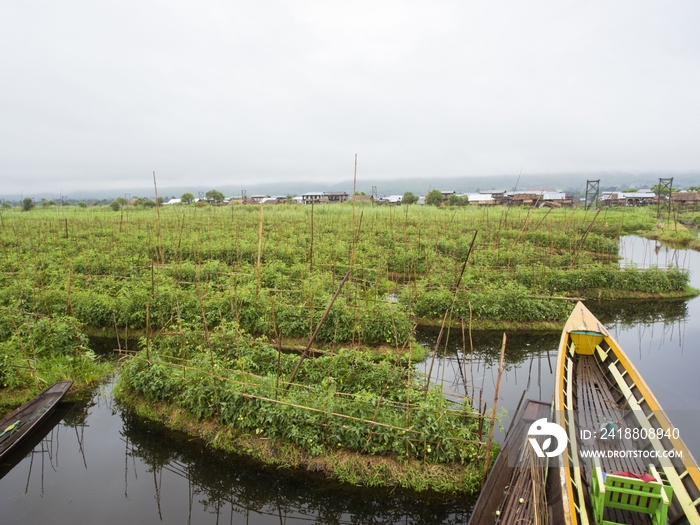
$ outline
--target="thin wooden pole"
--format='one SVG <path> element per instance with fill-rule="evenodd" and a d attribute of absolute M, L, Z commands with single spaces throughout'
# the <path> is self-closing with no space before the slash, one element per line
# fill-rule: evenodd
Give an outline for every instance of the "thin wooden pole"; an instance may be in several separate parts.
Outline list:
<path fill-rule="evenodd" d="M 594 223 L 601 211 L 600 207 L 596 213 L 594 217 L 591 221 L 582 237 L 578 247 L 572 259 L 571 263 L 570 268 L 574 268 L 576 264 L 579 255 L 582 250 L 588 235 Z"/>
<path fill-rule="evenodd" d="M 257 291 L 259 291 L 260 285 L 260 278 L 261 256 L 262 243 L 263 223 L 263 205 L 261 201 L 260 208 L 259 224 L 258 237 L 258 248 L 256 268 L 257 287 Z"/>
<path fill-rule="evenodd" d="M 313 269 L 313 256 L 314 234 L 314 203 L 312 199 L 311 206 L 311 212 L 310 235 L 310 244 L 309 261 L 310 259 L 309 268 L 309 272 L 312 273 Z"/>
<path fill-rule="evenodd" d="M 286 390 L 288 390 L 293 382 L 314 341 L 320 329 L 331 309 L 334 303 L 351 274 L 351 270 L 348 270 L 331 300 L 328 306 L 318 324 L 307 345 L 288 382 Z"/>
<path fill-rule="evenodd" d="M 146 359 L 150 364 L 150 305 L 148 302 L 146 305 L 146 340 L 147 344 L 146 349 Z"/>
<path fill-rule="evenodd" d="M 276 375 L 275 392 L 275 399 L 277 399 L 279 395 L 279 384 L 281 364 L 281 353 L 282 347 L 281 338 L 281 334 L 278 330 L 276 322 L 274 304 L 274 295 L 271 299 L 271 303 L 272 319 L 275 338 L 277 345 L 277 351 L 278 355 Z"/>
<path fill-rule="evenodd" d="M 432 356 L 426 382 L 425 395 L 427 400 L 428 390 L 437 351 L 441 342 L 448 316 L 451 315 L 456 299 L 457 292 L 460 285 L 469 259 L 478 233 L 478 231 L 475 231 L 470 246 L 454 288 L 452 302 L 450 309 L 446 311 L 442 322 L 441 327 Z"/>
<path fill-rule="evenodd" d="M 118 346 L 119 353 L 121 354 L 121 350 L 120 339 L 116 321 L 116 318 L 114 310 L 112 311 L 114 324 L 116 338 Z"/>
<path fill-rule="evenodd" d="M 157 190 L 156 175 L 154 170 L 153 173 L 153 177 L 155 198 L 157 215 L 157 227 L 159 242 L 159 247 L 161 263 L 163 265 L 165 264 L 164 257 L 164 252 L 162 235 L 161 228 L 160 214 L 159 209 L 160 209 L 158 195 Z"/>
<path fill-rule="evenodd" d="M 486 454 L 483 477 L 482 480 L 482 486 L 486 479 L 490 464 L 491 447 L 493 438 L 494 428 L 498 401 L 498 397 L 502 375 L 503 369 L 505 349 L 506 349 L 506 334 L 504 331 L 500 356 L 500 357 L 498 374 L 490 423 L 489 432 L 486 449 Z"/>
<path fill-rule="evenodd" d="M 355 218 L 356 190 L 357 170 L 358 156 L 356 152 L 354 159 L 354 166 L 353 189 L 352 216 L 351 220 L 352 242 L 352 247 L 351 268 L 355 265 Z"/>

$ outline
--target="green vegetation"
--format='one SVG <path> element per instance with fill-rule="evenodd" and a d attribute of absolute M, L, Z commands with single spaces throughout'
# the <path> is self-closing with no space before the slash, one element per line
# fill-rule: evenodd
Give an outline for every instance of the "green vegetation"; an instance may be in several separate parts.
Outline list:
<path fill-rule="evenodd" d="M 334 467 L 339 451 L 376 457 L 375 466 L 383 465 L 384 471 L 375 483 L 389 486 L 401 485 L 420 490 L 417 476 L 407 476 L 407 471 L 428 472 L 427 464 L 452 466 L 443 470 L 444 479 L 429 481 L 429 487 L 452 491 L 473 492 L 480 486 L 488 429 L 479 414 L 465 401 L 461 404 L 450 403 L 436 386 L 426 389 L 424 376 L 413 370 L 410 354 L 405 351 L 394 354 L 341 350 L 304 361 L 293 385 L 287 382 L 300 356 L 282 353 L 263 341 L 246 335 L 233 324 L 226 323 L 203 339 L 197 327 L 184 327 L 180 334 L 141 340 L 142 351 L 127 363 L 120 377 L 116 395 L 149 419 L 165 419 L 173 428 L 206 427 L 203 437 L 216 446 L 253 455 L 266 462 L 285 465 L 303 463 L 350 482 L 368 482 L 367 475 L 377 474 L 374 468 L 361 476 L 361 461 L 349 472 Z M 188 416 L 183 419 L 176 409 L 182 409 Z"/>
<path fill-rule="evenodd" d="M 417 203 L 419 199 L 416 195 L 411 192 L 405 192 L 402 198 L 402 199 L 401 203 L 405 205 L 409 205 Z"/>
<path fill-rule="evenodd" d="M 21 313 L 11 313 L 7 310 L 1 310 L 0 316 L 0 417 L 33 397 L 48 386 L 58 381 L 74 380 L 72 391 L 80 391 L 92 386 L 113 370 L 112 365 L 100 361 L 88 346 L 88 340 L 80 323 L 74 318 L 67 316 L 53 318 L 26 315 Z"/>
<path fill-rule="evenodd" d="M 453 194 L 449 196 L 449 197 L 446 204 L 449 206 L 465 206 L 469 204 L 469 202 L 468 197 L 462 197 L 455 194 Z"/>
<path fill-rule="evenodd" d="M 65 377 L 87 383 L 107 373 L 85 348 L 85 329 L 142 336 L 141 351 L 126 364 L 118 387 L 123 400 L 143 415 L 198 434 L 215 445 L 283 465 L 307 465 L 351 482 L 410 486 L 417 489 L 432 467 L 444 469 L 446 482 L 429 487 L 468 492 L 478 486 L 485 452 L 483 419 L 468 403 L 452 404 L 414 370 L 413 328 L 416 323 L 503 327 L 557 328 L 569 314 L 573 297 L 683 297 L 691 294 L 686 271 L 618 267 L 618 237 L 627 234 L 658 235 L 657 220 L 652 209 L 613 209 L 601 211 L 435 206 L 381 207 L 351 203 L 323 206 L 167 206 L 156 213 L 154 200 L 138 199 L 136 205 L 122 205 L 116 214 L 107 206 L 41 208 L 25 214 L 16 208 L 0 212 L 0 305 L 3 352 L 3 400 L 6 393 L 36 391 L 46 382 Z M 299 355 L 288 351 L 309 341 L 336 292 L 337 296 L 316 336 L 318 356 L 306 358 L 288 389 Z M 381 471 L 360 468 L 360 454 L 381 462 Z M 691 239 L 680 227 L 673 232 L 680 239 Z"/>
<path fill-rule="evenodd" d="M 109 207 L 78 208 L 54 207 L 23 214 L 11 209 L 2 212 L 0 272 L 0 307 L 50 317 L 70 315 L 93 330 L 170 330 L 185 322 L 214 329 L 223 322 L 236 322 L 248 333 L 273 337 L 276 332 L 286 340 L 308 340 L 353 258 L 356 266 L 317 336 L 323 344 L 401 345 L 415 320 L 439 321 L 449 309 L 454 320 L 488 321 L 491 327 L 549 323 L 552 329 L 565 319 L 571 306 L 561 297 L 609 298 L 682 297 L 692 295 L 685 270 L 617 268 L 618 237 L 625 234 L 664 235 L 679 243 L 695 234 L 682 226 L 660 230 L 651 208 L 595 211 L 500 208 L 411 206 L 391 208 L 358 205 L 355 215 L 355 236 L 351 235 L 352 209 L 350 204 L 316 207 L 312 232 L 311 207 L 292 205 L 265 207 L 260 238 L 260 207 L 164 207 L 159 215 L 145 207 L 155 202 L 141 198 L 143 205 L 121 207 L 121 213 L 113 213 Z M 452 290 L 476 231 L 476 239 L 458 291 Z"/>
<path fill-rule="evenodd" d="M 427 195 L 425 199 L 425 205 L 440 206 L 443 202 L 443 193 L 436 189 L 432 189 Z"/>
<path fill-rule="evenodd" d="M 208 201 L 209 201 L 216 204 L 221 204 L 223 201 L 225 197 L 223 193 L 217 190 L 213 189 L 208 191 L 207 191 L 205 195 Z"/>
<path fill-rule="evenodd" d="M 32 210 L 35 206 L 35 205 L 34 201 L 30 198 L 28 197 L 23 199 L 22 204 L 22 211 L 28 211 Z"/>

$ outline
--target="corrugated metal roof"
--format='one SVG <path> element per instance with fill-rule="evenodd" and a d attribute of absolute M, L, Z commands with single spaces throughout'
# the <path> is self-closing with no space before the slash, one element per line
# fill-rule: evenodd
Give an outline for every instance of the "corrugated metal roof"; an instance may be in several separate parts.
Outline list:
<path fill-rule="evenodd" d="M 494 199 L 491 194 L 473 193 L 461 195 L 467 197 L 470 202 L 486 202 L 493 201 Z"/>
<path fill-rule="evenodd" d="M 629 199 L 651 199 L 657 196 L 653 193 L 645 192 L 606 192 L 601 198 L 601 200 Z"/>

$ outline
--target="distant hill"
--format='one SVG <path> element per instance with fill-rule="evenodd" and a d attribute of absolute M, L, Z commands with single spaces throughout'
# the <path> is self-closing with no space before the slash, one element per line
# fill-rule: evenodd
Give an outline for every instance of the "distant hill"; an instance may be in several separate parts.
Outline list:
<path fill-rule="evenodd" d="M 374 185 L 380 197 L 410 191 L 418 195 L 424 195 L 432 189 L 453 190 L 459 193 L 493 189 L 508 190 L 519 189 L 523 190 L 548 188 L 563 190 L 573 195 L 585 192 L 586 181 L 599 179 L 601 191 L 608 190 L 634 188 L 648 188 L 658 183 L 658 177 L 674 176 L 674 187 L 682 188 L 691 185 L 700 185 L 700 172 L 679 174 L 657 173 L 636 174 L 621 172 L 602 172 L 598 173 L 571 173 L 552 175 L 524 174 L 518 179 L 517 175 L 458 177 L 434 177 L 387 179 L 358 179 L 357 191 L 371 194 Z M 186 192 L 192 192 L 195 196 L 214 188 L 224 193 L 227 197 L 240 196 L 243 189 L 249 195 L 258 194 L 281 195 L 298 195 L 311 191 L 341 191 L 352 192 L 352 179 L 334 182 L 304 181 L 281 181 L 273 183 L 249 184 L 223 184 L 208 186 L 197 184 L 175 187 L 159 187 L 159 196 L 179 196 Z M 86 189 L 76 192 L 68 192 L 65 196 L 70 199 L 112 199 L 127 194 L 132 197 L 153 197 L 153 186 L 103 190 L 94 190 Z M 53 193 L 44 193 L 39 191 L 33 194 L 27 193 L 23 197 L 29 196 L 35 199 L 45 198 L 58 200 L 59 196 Z M 22 195 L 4 195 L 4 200 L 19 201 Z"/>

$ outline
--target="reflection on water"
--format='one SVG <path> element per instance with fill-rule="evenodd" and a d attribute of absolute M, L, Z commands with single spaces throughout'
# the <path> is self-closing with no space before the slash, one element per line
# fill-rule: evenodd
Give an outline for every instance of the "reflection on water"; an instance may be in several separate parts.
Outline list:
<path fill-rule="evenodd" d="M 688 318 L 688 300 L 658 301 L 645 301 L 630 301 L 586 302 L 589 308 L 604 325 L 609 326 L 616 324 L 629 328 L 639 324 L 647 325 L 659 322 L 668 325 L 687 322 Z"/>
<path fill-rule="evenodd" d="M 261 468 L 258 464 L 203 448 L 201 444 L 167 432 L 167 447 L 163 447 L 163 430 L 130 415 L 127 410 L 122 416 L 124 421 L 123 434 L 127 458 L 141 460 L 152 473 L 159 514 L 165 511 L 164 485 L 187 484 L 188 516 L 206 509 L 222 517 L 234 516 L 238 523 L 242 515 L 248 520 L 254 515 L 258 520 L 289 523 L 310 522 L 333 523 L 364 523 L 376 521 L 386 523 L 462 523 L 469 506 L 449 498 L 445 500 L 421 498 L 414 494 L 341 486 L 307 473 L 285 470 Z M 133 466 L 133 478 L 128 470 L 124 480 L 136 481 L 136 470 Z"/>
<path fill-rule="evenodd" d="M 462 336 L 461 330 L 453 331 L 446 343 L 444 337 L 437 354 L 430 382 L 442 383 L 445 394 L 456 401 L 466 396 L 477 409 L 491 411 L 498 374 L 498 367 L 503 336 L 502 332 L 474 332 L 471 337 L 473 348 L 472 352 L 468 332 Z M 560 334 L 554 333 L 521 333 L 508 333 L 504 363 L 504 369 L 499 391 L 499 405 L 512 415 L 522 397 L 548 402 L 552 400 L 554 381 L 553 374 Z M 439 329 L 421 328 L 416 335 L 418 341 L 427 346 L 434 352 Z M 418 366 L 426 375 L 429 368 L 429 359 Z M 503 432 L 496 430 L 495 438 L 501 442 L 505 436 Z M 507 430 L 508 422 L 505 418 L 502 422 Z"/>
<path fill-rule="evenodd" d="M 697 377 L 700 366 L 700 297 L 687 301 L 641 301 L 609 302 L 587 301 L 587 306 L 608 328 L 627 354 L 665 410 L 680 414 L 673 422 L 681 431 L 682 438 L 695 456 L 700 458 L 700 415 L 696 401 L 700 395 L 700 382 Z M 453 330 L 448 345 L 441 344 L 436 365 L 433 369 L 431 381 L 443 384 L 447 394 L 455 398 L 467 395 L 477 407 L 493 401 L 497 378 L 502 333 L 473 333 L 474 351 L 472 355 L 468 335 L 463 339 L 461 330 Z M 554 384 L 552 368 L 555 364 L 560 334 L 532 335 L 508 331 L 504 371 L 499 393 L 499 405 L 512 414 L 524 392 L 526 398 L 548 402 L 552 401 Z M 621 241 L 621 265 L 635 264 L 639 267 L 662 267 L 677 266 L 690 271 L 692 287 L 700 288 L 700 252 L 663 247 L 651 241 L 637 237 L 624 237 Z M 433 329 L 419 332 L 419 340 L 433 351 L 437 334 Z M 475 370 L 474 381 L 464 370 Z M 424 363 L 421 369 L 426 373 L 430 365 Z M 503 440 L 503 433 L 497 433 L 495 438 Z M 468 380 L 466 391 L 464 385 L 465 374 Z"/>
<path fill-rule="evenodd" d="M 683 269 L 689 269 L 693 255 L 691 250 L 676 248 L 665 245 L 658 241 L 635 236 L 623 236 L 620 240 L 620 247 L 619 251 L 620 259 L 620 267 L 628 267 L 632 266 L 643 269 L 654 267 L 665 269 L 673 267 Z"/>
<path fill-rule="evenodd" d="M 196 440 L 144 421 L 114 404 L 108 385 L 88 403 L 74 406 L 54 428 L 0 482 L 0 515 L 3 523 L 68 523 L 85 522 L 146 524 L 161 521 L 168 523 L 248 523 L 252 524 L 307 523 L 447 523 L 452 524 L 465 523 L 473 502 L 463 498 L 427 496 L 408 492 L 361 488 L 330 482 L 319 475 L 283 469 L 265 468 L 254 462 L 208 449 Z"/>

